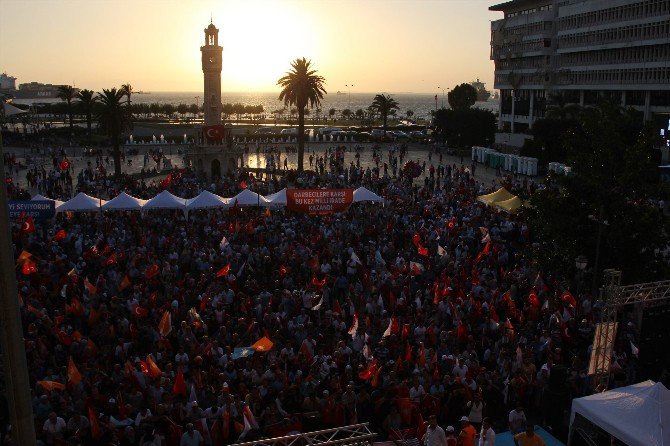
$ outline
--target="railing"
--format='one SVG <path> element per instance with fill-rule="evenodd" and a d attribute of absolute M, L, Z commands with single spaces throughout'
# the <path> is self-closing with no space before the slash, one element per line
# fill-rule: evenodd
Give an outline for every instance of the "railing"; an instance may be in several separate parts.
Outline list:
<path fill-rule="evenodd" d="M 345 446 L 349 445 L 354 446 L 369 446 L 377 435 L 369 429 L 368 423 L 358 424 L 323 430 L 279 437 L 270 438 L 241 443 L 236 443 L 236 446 L 302 446 L 306 445 L 315 446 L 325 446 L 338 445 Z"/>

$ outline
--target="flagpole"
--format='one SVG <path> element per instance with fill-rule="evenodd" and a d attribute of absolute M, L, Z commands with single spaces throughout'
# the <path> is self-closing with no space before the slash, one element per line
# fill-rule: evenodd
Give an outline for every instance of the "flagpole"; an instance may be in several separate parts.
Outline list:
<path fill-rule="evenodd" d="M 14 264 L 6 186 L 4 181 L 5 177 L 4 163 L 0 163 L 0 178 L 3 183 L 0 187 L 0 226 L 5 229 L 0 229 L 0 309 L 0 344 L 2 349 L 4 362 L 3 366 L 7 397 L 14 444 L 19 445 L 32 446 L 36 444 L 35 429 L 31 401 L 22 325 L 18 303 L 18 295 Z M 2 136 L 0 131 L 0 158 L 4 159 Z"/>

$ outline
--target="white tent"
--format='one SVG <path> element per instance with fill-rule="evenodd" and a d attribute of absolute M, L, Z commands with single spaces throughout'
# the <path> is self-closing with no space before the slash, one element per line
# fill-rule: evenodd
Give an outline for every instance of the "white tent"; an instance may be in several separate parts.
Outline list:
<path fill-rule="evenodd" d="M 204 209 L 222 207 L 229 207 L 228 201 L 229 200 L 225 198 L 205 190 L 203 191 L 196 197 L 187 201 L 186 208 L 188 211 L 198 209 Z"/>
<path fill-rule="evenodd" d="M 670 391 L 661 384 L 649 380 L 637 384 L 608 391 L 573 400 L 572 407 L 570 430 L 572 435 L 573 424 L 576 414 L 579 414 L 595 425 L 624 443 L 631 446 L 670 446 Z"/>
<path fill-rule="evenodd" d="M 151 209 L 177 209 L 184 210 L 186 205 L 186 199 L 172 195 L 169 191 L 165 190 L 146 202 L 143 207 L 144 210 Z"/>
<path fill-rule="evenodd" d="M 285 188 L 277 192 L 264 197 L 268 202 L 270 206 L 274 207 L 277 206 L 286 206 L 287 204 L 286 192 L 286 188 Z"/>
<path fill-rule="evenodd" d="M 53 201 L 55 204 L 55 209 L 58 210 L 58 209 L 64 202 L 59 200 L 51 199 L 38 194 L 31 198 L 31 200 L 38 201 Z"/>
<path fill-rule="evenodd" d="M 238 194 L 234 197 L 229 199 L 230 206 L 234 206 L 236 204 L 239 206 L 268 206 L 270 202 L 264 197 L 248 189 L 244 189 Z"/>
<path fill-rule="evenodd" d="M 101 205 L 108 203 L 104 200 L 89 196 L 81 191 L 80 193 L 57 208 L 57 212 L 86 212 L 99 211 Z"/>
<path fill-rule="evenodd" d="M 362 201 L 377 202 L 384 203 L 384 199 L 378 195 L 364 187 L 359 187 L 358 189 L 354 190 L 353 195 L 353 202 L 364 202 Z"/>
<path fill-rule="evenodd" d="M 9 103 L 5 102 L 3 104 L 4 115 L 7 117 L 14 115 L 28 113 L 28 111 L 27 110 L 23 110 Z"/>
<path fill-rule="evenodd" d="M 114 198 L 110 200 L 102 206 L 102 210 L 141 210 L 147 200 L 140 199 L 127 194 L 124 192 L 122 192 Z"/>

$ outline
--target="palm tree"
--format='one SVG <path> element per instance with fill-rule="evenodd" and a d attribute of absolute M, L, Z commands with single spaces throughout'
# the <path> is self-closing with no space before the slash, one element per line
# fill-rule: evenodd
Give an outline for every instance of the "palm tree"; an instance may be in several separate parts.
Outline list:
<path fill-rule="evenodd" d="M 129 109 L 123 105 L 122 100 L 125 95 L 124 90 L 111 89 L 103 89 L 102 93 L 98 93 L 98 99 L 101 105 L 97 118 L 102 128 L 104 128 L 111 139 L 113 150 L 113 155 L 115 166 L 115 176 L 120 177 L 121 173 L 121 166 L 119 140 L 122 133 L 127 126 L 129 119 Z"/>
<path fill-rule="evenodd" d="M 386 132 L 388 116 L 394 114 L 399 108 L 398 102 L 389 95 L 377 94 L 374 98 L 372 103 L 371 108 L 379 114 L 383 121 L 383 125 L 384 137 Z"/>
<path fill-rule="evenodd" d="M 73 128 L 73 123 L 72 102 L 76 95 L 75 88 L 72 86 L 66 85 L 62 85 L 58 87 L 58 98 L 66 102 L 67 106 L 67 110 L 69 121 L 69 125 L 71 131 Z"/>
<path fill-rule="evenodd" d="M 77 95 L 77 99 L 79 100 L 79 105 L 86 116 L 87 124 L 88 135 L 91 136 L 92 121 L 92 117 L 93 109 L 98 99 L 95 94 L 92 90 L 85 89 L 80 91 Z"/>
<path fill-rule="evenodd" d="M 336 114 L 336 110 L 335 108 L 331 108 L 330 110 L 329 108 L 329 115 L 332 121 L 334 118 Z"/>
<path fill-rule="evenodd" d="M 133 90 L 133 86 L 129 83 L 121 85 L 121 90 L 126 97 L 127 101 L 126 102 L 129 112 L 129 118 L 130 118 L 128 123 L 131 127 L 132 125 L 132 115 L 130 111 L 131 97 Z"/>
<path fill-rule="evenodd" d="M 324 87 L 325 79 L 321 76 L 316 74 L 316 70 L 312 70 L 311 62 L 304 58 L 295 59 L 291 64 L 291 70 L 278 80 L 277 84 L 283 88 L 278 98 L 283 101 L 286 106 L 294 105 L 297 107 L 298 117 L 298 172 L 303 172 L 304 145 L 305 131 L 304 133 L 305 115 L 305 110 L 307 106 L 312 107 L 318 107 L 326 91 Z"/>

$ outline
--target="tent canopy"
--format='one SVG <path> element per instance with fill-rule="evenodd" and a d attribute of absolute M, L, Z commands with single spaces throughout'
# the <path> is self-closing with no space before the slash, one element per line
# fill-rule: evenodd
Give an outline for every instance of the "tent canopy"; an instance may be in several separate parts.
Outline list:
<path fill-rule="evenodd" d="M 149 200 L 144 204 L 143 209 L 185 209 L 186 204 L 186 200 L 184 198 L 178 197 L 172 194 L 169 191 L 165 190 L 153 198 Z"/>
<path fill-rule="evenodd" d="M 102 206 L 102 210 L 141 210 L 143 206 L 147 201 L 147 200 L 140 199 L 127 194 L 124 192 L 122 192 L 114 198 L 110 200 Z"/>
<path fill-rule="evenodd" d="M 244 189 L 238 194 L 234 197 L 230 199 L 229 203 L 234 206 L 236 204 L 239 206 L 266 206 L 271 203 L 264 197 L 248 189 Z"/>
<path fill-rule="evenodd" d="M 204 209 L 222 207 L 229 207 L 228 199 L 224 198 L 209 191 L 203 191 L 196 197 L 187 201 L 186 209 L 189 210 Z"/>
<path fill-rule="evenodd" d="M 58 210 L 58 209 L 64 202 L 59 200 L 51 199 L 38 194 L 31 198 L 31 200 L 38 201 L 53 201 L 55 204 L 55 209 Z"/>
<path fill-rule="evenodd" d="M 624 387 L 572 400 L 571 428 L 577 413 L 626 444 L 633 446 L 670 446 L 670 391 L 661 384 L 650 380 L 633 385 Z"/>
<path fill-rule="evenodd" d="M 57 208 L 57 212 L 86 212 L 99 211 L 101 205 L 108 203 L 104 200 L 103 200 L 89 196 L 81 191 L 80 193 Z"/>
<path fill-rule="evenodd" d="M 508 213 L 516 213 L 523 204 L 521 200 L 520 200 L 518 196 L 514 196 L 507 200 L 496 202 L 493 204 L 497 207 Z"/>
<path fill-rule="evenodd" d="M 364 187 L 359 187 L 358 189 L 354 190 L 353 195 L 353 202 L 361 202 L 365 201 L 374 202 L 378 202 L 383 203 L 385 200 L 381 197 L 373 192 Z"/>
<path fill-rule="evenodd" d="M 275 193 L 265 196 L 265 198 L 268 202 L 270 206 L 286 206 L 287 202 L 286 193 L 287 188 L 285 188 Z"/>
<path fill-rule="evenodd" d="M 478 201 L 488 205 L 492 205 L 497 202 L 508 200 L 515 196 L 503 187 L 494 192 L 489 194 L 478 196 Z"/>

